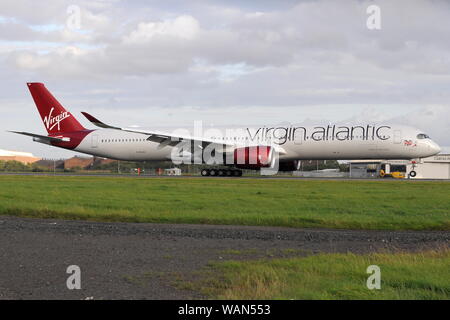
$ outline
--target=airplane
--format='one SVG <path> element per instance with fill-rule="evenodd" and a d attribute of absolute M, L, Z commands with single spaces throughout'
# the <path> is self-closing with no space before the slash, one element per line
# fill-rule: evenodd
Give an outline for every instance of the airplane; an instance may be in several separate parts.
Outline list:
<path fill-rule="evenodd" d="M 440 152 L 440 147 L 423 131 L 409 127 L 384 124 L 367 124 L 345 125 L 335 124 L 308 126 L 297 126 L 293 125 L 250 127 L 223 131 L 214 129 L 193 136 L 188 132 L 161 132 L 154 130 L 147 131 L 134 128 L 124 128 L 107 124 L 85 112 L 81 112 L 97 129 L 88 129 L 82 126 L 74 116 L 61 105 L 42 83 L 32 82 L 27 85 L 47 131 L 47 135 L 18 131 L 11 132 L 32 137 L 34 141 L 95 156 L 128 161 L 154 161 L 171 160 L 175 163 L 194 163 L 206 165 L 201 171 L 201 176 L 242 176 L 242 169 L 250 169 L 271 172 L 299 170 L 301 160 L 393 159 L 412 160 L 432 156 Z M 410 175 L 415 176 L 417 172 L 411 171 Z M 224 167 L 217 169 L 218 164 Z"/>

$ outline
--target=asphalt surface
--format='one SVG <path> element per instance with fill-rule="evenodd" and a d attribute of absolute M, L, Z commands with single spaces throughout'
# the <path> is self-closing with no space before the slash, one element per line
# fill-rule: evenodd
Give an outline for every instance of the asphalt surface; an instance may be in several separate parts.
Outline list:
<path fill-rule="evenodd" d="M 417 251 L 425 249 L 448 247 L 450 243 L 450 233 L 441 231 L 407 231 L 403 232 L 299 229 L 262 227 L 188 225 L 114 223 L 34 219 L 0 216 L 0 299 L 196 299 L 207 298 L 179 284 L 193 280 L 207 268 L 209 262 L 233 259 L 251 259 L 308 255 L 323 252 L 342 252 L 365 253 L 377 251 Z M 78 265 L 81 270 L 81 290 L 67 290 L 66 281 L 69 276 L 66 272 L 68 265 Z"/>

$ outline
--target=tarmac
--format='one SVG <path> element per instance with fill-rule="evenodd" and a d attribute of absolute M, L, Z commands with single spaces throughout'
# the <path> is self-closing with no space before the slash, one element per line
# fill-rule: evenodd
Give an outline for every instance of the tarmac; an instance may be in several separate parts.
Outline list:
<path fill-rule="evenodd" d="M 382 251 L 416 251 L 448 247 L 450 243 L 450 233 L 446 231 L 381 231 L 302 229 L 267 227 L 130 223 L 113 223 L 36 219 L 0 216 L 0 299 L 203 299 L 208 297 L 179 284 L 188 281 L 195 281 L 208 267 L 209 262 L 233 260 L 269 259 L 283 257 L 304 256 L 327 252 L 350 252 L 359 254 Z M 68 289 L 66 282 L 71 275 L 66 271 L 71 264 L 80 267 L 81 289 Z"/>

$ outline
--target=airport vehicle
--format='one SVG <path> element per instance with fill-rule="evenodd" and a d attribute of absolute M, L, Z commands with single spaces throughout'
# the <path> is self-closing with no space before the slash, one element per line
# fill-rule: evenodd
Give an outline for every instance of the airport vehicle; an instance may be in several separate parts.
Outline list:
<path fill-rule="evenodd" d="M 205 164 L 205 168 L 200 173 L 205 176 L 209 175 L 238 176 L 242 174 L 241 169 L 288 171 L 298 170 L 301 160 L 310 159 L 418 159 L 434 155 L 440 152 L 440 147 L 423 131 L 409 127 L 384 124 L 328 125 L 300 126 L 295 125 L 221 130 L 215 128 L 193 135 L 189 133 L 148 131 L 134 128 L 123 128 L 106 124 L 86 112 L 81 112 L 87 119 L 100 129 L 85 129 L 75 117 L 60 104 L 42 83 L 26 83 L 29 89 L 47 131 L 47 135 L 16 131 L 11 132 L 33 137 L 34 141 L 87 154 L 114 159 L 132 161 L 171 160 L 175 163 L 185 162 Z M 208 165 L 219 165 L 225 168 L 208 169 Z"/>
<path fill-rule="evenodd" d="M 392 171 L 394 172 L 386 173 L 383 169 L 381 170 L 380 171 L 380 177 L 383 178 L 389 177 L 398 179 L 402 179 L 406 177 L 404 172 L 396 171 Z"/>
<path fill-rule="evenodd" d="M 379 173 L 381 178 L 389 178 L 402 179 L 406 178 L 406 165 L 389 165 L 389 168 L 387 168 L 386 164 L 382 164 L 381 167 L 380 173 Z"/>

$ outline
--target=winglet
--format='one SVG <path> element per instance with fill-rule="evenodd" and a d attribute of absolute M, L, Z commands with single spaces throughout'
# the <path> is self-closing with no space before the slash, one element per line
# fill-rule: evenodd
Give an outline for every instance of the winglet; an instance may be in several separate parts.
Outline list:
<path fill-rule="evenodd" d="M 121 130 L 121 128 L 108 125 L 99 120 L 93 116 L 86 112 L 81 112 L 87 119 L 95 125 L 102 128 L 118 129 Z"/>

